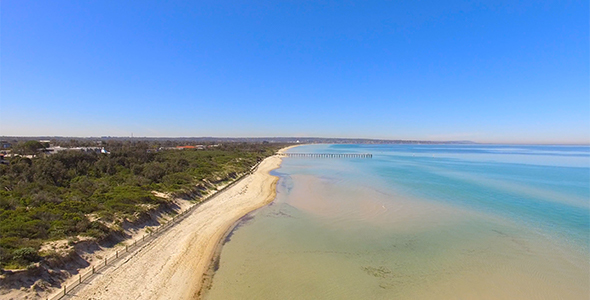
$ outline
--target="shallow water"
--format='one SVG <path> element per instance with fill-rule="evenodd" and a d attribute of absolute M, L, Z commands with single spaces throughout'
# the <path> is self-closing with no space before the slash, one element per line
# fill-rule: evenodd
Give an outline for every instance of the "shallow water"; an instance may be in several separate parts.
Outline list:
<path fill-rule="evenodd" d="M 373 153 L 373 159 L 311 159 L 287 158 L 275 173 L 280 177 L 275 203 L 253 213 L 234 230 L 230 240 L 223 246 L 219 266 L 205 299 L 588 299 L 590 276 L 589 250 L 590 236 L 590 147 L 474 145 L 314 145 L 294 148 L 291 152 Z"/>

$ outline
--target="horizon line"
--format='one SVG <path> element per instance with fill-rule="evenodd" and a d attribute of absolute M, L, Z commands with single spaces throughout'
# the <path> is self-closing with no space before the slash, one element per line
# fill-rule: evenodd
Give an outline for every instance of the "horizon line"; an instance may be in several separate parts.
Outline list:
<path fill-rule="evenodd" d="M 503 145 L 559 145 L 582 146 L 590 146 L 590 142 L 525 142 L 521 143 L 515 142 L 480 142 L 468 140 L 432 140 L 410 139 L 377 138 L 345 137 L 325 137 L 303 136 L 218 136 L 71 136 L 49 135 L 0 135 L 0 138 L 64 138 L 87 139 L 136 139 L 213 139 L 261 139 L 314 139 L 337 140 L 357 140 L 391 142 L 399 142 L 418 143 L 422 142 L 435 143 L 453 143 L 476 144 Z"/>

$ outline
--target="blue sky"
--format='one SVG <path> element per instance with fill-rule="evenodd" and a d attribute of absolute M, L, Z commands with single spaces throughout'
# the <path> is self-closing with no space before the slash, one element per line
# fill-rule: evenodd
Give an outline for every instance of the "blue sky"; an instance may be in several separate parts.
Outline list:
<path fill-rule="evenodd" d="M 589 1 L 184 1 L 7 1 L 1 1 L 0 90 L 0 135 L 138 136 L 303 136 L 441 140 L 470 140 L 480 142 L 524 143 L 590 143 Z"/>

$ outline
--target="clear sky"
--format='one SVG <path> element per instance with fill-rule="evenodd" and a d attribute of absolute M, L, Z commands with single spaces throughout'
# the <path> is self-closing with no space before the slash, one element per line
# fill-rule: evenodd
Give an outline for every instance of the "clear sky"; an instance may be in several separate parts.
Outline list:
<path fill-rule="evenodd" d="M 590 143 L 589 1 L 417 1 L 119 1 L 45 1 L 1 0 L 0 135 L 133 136 L 299 136 L 442 140 L 470 140 L 478 142 L 540 143 Z"/>

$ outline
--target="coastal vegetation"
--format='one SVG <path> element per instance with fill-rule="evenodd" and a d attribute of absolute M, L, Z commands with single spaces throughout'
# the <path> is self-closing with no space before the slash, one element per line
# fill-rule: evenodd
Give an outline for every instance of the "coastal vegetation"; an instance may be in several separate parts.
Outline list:
<path fill-rule="evenodd" d="M 100 241 L 121 230 L 123 222 L 133 222 L 148 211 L 162 208 L 170 204 L 170 200 L 159 196 L 154 191 L 166 193 L 173 196 L 197 200 L 211 188 L 235 178 L 251 169 L 255 164 L 278 150 L 281 145 L 265 143 L 232 143 L 220 145 L 210 145 L 201 149 L 167 150 L 158 151 L 160 144 L 144 142 L 115 141 L 102 144 L 109 153 L 74 151 L 62 151 L 49 155 L 44 155 L 38 151 L 39 143 L 28 142 L 18 145 L 24 154 L 36 155 L 15 155 L 9 158 L 9 165 L 0 165 L 0 267 L 4 269 L 24 268 L 45 259 L 50 254 L 40 251 L 42 245 L 49 241 L 66 239 L 74 241 L 82 237 L 90 238 Z"/>

